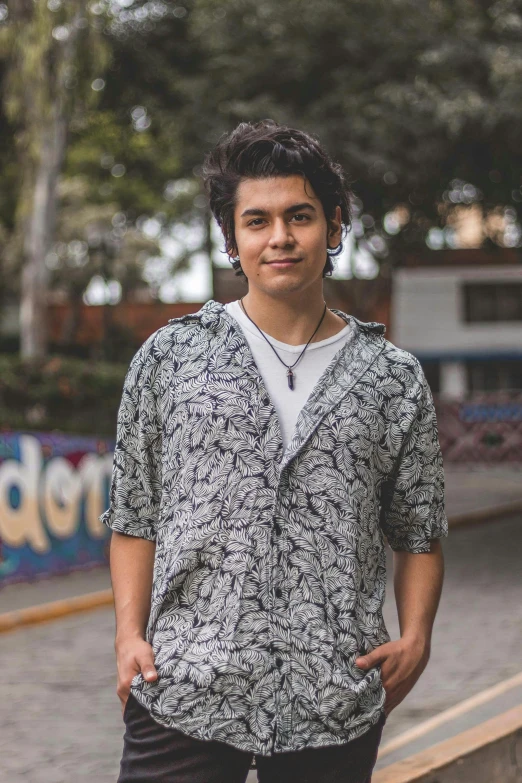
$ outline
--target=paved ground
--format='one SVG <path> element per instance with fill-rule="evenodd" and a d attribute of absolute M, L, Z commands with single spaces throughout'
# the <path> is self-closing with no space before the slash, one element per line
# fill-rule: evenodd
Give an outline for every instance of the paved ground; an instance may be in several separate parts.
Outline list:
<path fill-rule="evenodd" d="M 446 508 L 449 516 L 476 511 L 522 500 L 522 465 L 467 466 L 462 466 L 445 464 L 445 486 Z"/>
<path fill-rule="evenodd" d="M 61 576 L 36 580 L 32 582 L 8 585 L 0 589 L 0 614 L 59 600 L 81 595 L 106 589 L 111 587 L 110 573 L 108 567 L 96 567 L 88 570 L 80 571 Z"/>
<path fill-rule="evenodd" d="M 114 783 L 117 777 L 123 730 L 118 699 L 115 694 L 115 669 L 113 647 L 113 609 L 103 609 L 44 625 L 20 630 L 0 637 L 0 780 L 4 783 Z M 520 577 L 520 554 L 522 546 L 522 519 L 514 518 L 470 528 L 455 529 L 445 543 L 446 573 L 445 587 L 437 619 L 431 660 L 421 679 L 407 698 L 390 716 L 383 737 L 383 744 L 409 728 L 491 685 L 516 674 L 522 669 L 522 581 Z M 390 573 L 385 617 L 393 639 L 398 633 Z"/>
<path fill-rule="evenodd" d="M 490 699 L 484 704 L 475 706 L 472 710 L 447 720 L 441 725 L 435 727 L 400 747 L 394 749 L 390 741 L 391 737 L 388 731 L 384 734 L 376 769 L 378 770 L 408 758 L 420 752 L 431 748 L 442 741 L 447 740 L 490 719 L 502 714 L 522 704 L 522 686 L 509 688 L 511 689 L 495 698 Z M 419 724 L 415 723 L 411 728 L 417 728 Z M 467 783 L 474 783 L 470 779 Z"/>
<path fill-rule="evenodd" d="M 398 735 L 460 702 L 522 671 L 522 581 L 521 577 L 522 517 L 469 528 L 455 529 L 444 543 L 445 563 L 445 584 L 435 625 L 431 659 L 421 678 L 405 700 L 391 713 L 383 734 L 383 745 Z M 429 743 L 419 743 L 408 750 L 410 754 L 474 725 L 514 706 L 512 692 L 496 700 L 491 706 L 494 712 L 488 707 L 469 713 L 444 731 L 431 737 Z M 393 596 L 392 576 L 389 572 L 385 617 L 392 638 L 398 638 L 399 632 Z M 403 757 L 408 753 L 396 753 L 377 763 L 376 770 Z"/>

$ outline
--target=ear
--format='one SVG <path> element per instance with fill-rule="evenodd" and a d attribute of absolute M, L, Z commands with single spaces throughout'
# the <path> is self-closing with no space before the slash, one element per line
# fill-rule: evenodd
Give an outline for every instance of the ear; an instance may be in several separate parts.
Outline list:
<path fill-rule="evenodd" d="M 335 214 L 333 218 L 328 219 L 327 224 L 328 224 L 327 237 L 327 245 L 329 249 L 335 249 L 341 241 L 342 237 L 342 230 L 341 209 L 339 205 L 335 209 Z"/>

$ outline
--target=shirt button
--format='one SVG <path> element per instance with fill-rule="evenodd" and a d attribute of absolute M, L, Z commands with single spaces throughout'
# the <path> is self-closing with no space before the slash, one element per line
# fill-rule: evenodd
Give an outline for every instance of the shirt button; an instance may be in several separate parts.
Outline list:
<path fill-rule="evenodd" d="M 282 595 L 283 594 L 281 588 L 276 588 L 275 593 L 276 597 L 280 598 Z"/>
<path fill-rule="evenodd" d="M 265 405 L 269 405 L 270 403 L 270 397 L 267 395 L 263 395 L 261 398 L 262 403 Z"/>
<path fill-rule="evenodd" d="M 283 663 L 283 660 L 279 657 L 278 656 L 275 660 L 276 665 L 278 668 L 282 667 Z"/>

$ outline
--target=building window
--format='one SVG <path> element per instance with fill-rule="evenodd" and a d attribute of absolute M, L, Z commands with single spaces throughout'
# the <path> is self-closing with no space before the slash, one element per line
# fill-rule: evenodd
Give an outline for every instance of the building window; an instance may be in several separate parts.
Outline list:
<path fill-rule="evenodd" d="M 522 321 L 522 283 L 513 281 L 509 283 L 480 283 L 464 284 L 463 288 L 464 298 L 464 313 L 466 322 L 475 323 L 479 322 Z"/>
<path fill-rule="evenodd" d="M 514 359 L 512 360 L 471 360 L 467 362 L 468 382 L 468 387 L 469 391 L 474 392 L 508 390 L 522 390 L 522 359 Z"/>

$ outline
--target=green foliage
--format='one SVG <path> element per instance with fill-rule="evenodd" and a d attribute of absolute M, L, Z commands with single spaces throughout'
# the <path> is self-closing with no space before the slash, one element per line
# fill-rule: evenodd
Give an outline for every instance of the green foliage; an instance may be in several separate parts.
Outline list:
<path fill-rule="evenodd" d="M 115 437 L 117 411 L 121 398 L 124 379 L 128 364 L 89 361 L 52 355 L 43 362 L 23 362 L 20 358 L 0 353 L 0 419 L 3 429 L 25 429 L 45 431 L 54 431 Z"/>
<path fill-rule="evenodd" d="M 196 100 L 214 120 L 214 127 L 231 126 L 241 120 L 267 116 L 318 133 L 335 157 L 344 164 L 367 211 L 378 221 L 397 204 L 408 204 L 413 218 L 402 237 L 422 244 L 428 227 L 445 221 L 437 205 L 450 202 L 447 196 L 450 180 L 457 178 L 474 185 L 482 194 L 480 201 L 486 210 L 503 203 L 521 212 L 522 159 L 519 132 L 522 109 L 522 3 L 518 0 L 475 3 L 440 0 L 420 3 L 410 0 L 350 0 L 344 3 L 337 0 L 287 0 L 283 3 L 253 0 L 196 0 L 190 19 L 193 36 L 206 45 L 208 78 Z"/>
<path fill-rule="evenodd" d="M 316 133 L 346 169 L 368 220 L 362 239 L 378 232 L 390 242 L 423 247 L 428 229 L 445 224 L 454 207 L 476 203 L 485 212 L 507 206 L 522 215 L 522 146 L 519 141 L 522 116 L 522 0 L 427 0 L 421 3 L 410 0 L 231 0 L 175 0 L 75 3 L 39 3 L 34 25 L 0 25 L 0 71 L 5 95 L 0 122 L 0 241 L 7 250 L 0 259 L 0 278 L 5 290 L 16 286 L 16 245 L 11 242 L 16 212 L 27 202 L 23 167 L 14 162 L 14 140 L 32 150 L 29 143 L 52 102 L 52 87 L 37 64 L 63 46 L 51 34 L 56 25 L 69 25 L 76 10 L 83 7 L 88 26 L 83 28 L 73 72 L 63 75 L 73 104 L 67 154 L 61 180 L 56 243 L 84 242 L 89 247 L 79 263 L 61 257 L 53 270 L 52 285 L 80 297 L 93 273 L 120 280 L 126 296 L 142 284 L 143 259 L 158 252 L 156 243 L 140 234 L 140 220 L 159 214 L 165 231 L 174 222 L 202 210 L 193 203 L 200 187 L 198 172 L 204 153 L 221 135 L 241 121 L 269 117 Z M 407 221 L 395 237 L 387 236 L 382 220 L 400 204 Z M 190 185 L 172 195 L 171 184 L 185 178 Z M 466 182 L 475 196 L 459 201 Z M 95 79 L 103 81 L 102 89 L 92 89 Z"/>
<path fill-rule="evenodd" d="M 89 186 L 88 201 L 98 203 L 116 202 L 118 211 L 125 211 L 134 219 L 142 214 L 152 215 L 159 209 L 170 211 L 170 205 L 163 197 L 163 189 L 167 181 L 178 174 L 180 168 L 179 157 L 173 144 L 163 137 L 161 129 L 151 128 L 141 132 L 134 131 L 131 119 L 132 104 L 124 113 L 123 108 L 102 107 L 97 111 L 75 121 L 72 128 L 65 172 L 65 176 L 83 175 Z M 126 167 L 123 176 L 113 176 L 112 169 L 118 164 Z"/>
<path fill-rule="evenodd" d="M 20 294 L 27 301 L 33 294 L 25 276 L 25 289 L 21 291 L 20 273 L 23 266 L 31 271 L 31 279 L 38 275 L 40 292 L 45 296 L 45 279 L 44 257 L 54 237 L 56 206 L 56 183 L 62 167 L 69 123 L 74 114 L 96 106 L 96 93 L 91 89 L 92 67 L 105 69 L 109 62 L 109 51 L 92 18 L 86 0 L 35 2 L 13 0 L 0 26 L 0 50 L 3 97 L 2 111 L 10 125 L 11 160 L 16 162 L 16 175 L 11 182 L 4 178 L 2 192 L 9 183 L 11 196 L 0 201 L 0 235 L 7 233 L 1 258 L 1 275 L 7 284 L 0 289 L 0 295 L 6 299 Z M 37 313 L 37 309 L 33 300 L 24 311 Z M 36 326 L 31 322 L 32 334 L 44 332 L 39 328 L 35 317 Z M 35 340 L 31 339 L 31 350 L 35 350 Z"/>
<path fill-rule="evenodd" d="M 313 4 L 300 0 L 226 0 L 192 0 L 181 7 L 172 0 L 160 3 L 136 2 L 120 6 L 106 1 L 107 33 L 112 45 L 112 61 L 102 102 L 123 122 L 134 104 L 145 106 L 152 120 L 153 140 L 161 165 L 148 167 L 145 186 L 128 194 L 148 210 L 153 204 L 138 201 L 151 187 L 159 198 L 157 208 L 176 215 L 161 198 L 162 177 L 192 177 L 209 146 L 240 121 L 270 117 L 318 134 L 335 158 L 344 164 L 364 209 L 375 221 L 370 231 L 384 234 L 383 217 L 398 205 L 406 205 L 410 219 L 395 241 L 422 246 L 430 226 L 444 226 L 454 205 L 476 202 L 486 213 L 501 205 L 522 211 L 522 157 L 518 130 L 522 112 L 522 4 L 519 0 L 473 3 L 462 0 L 432 0 L 423 4 L 409 0 L 317 0 Z M 449 197 L 452 179 L 473 185 L 477 195 L 456 203 Z M 174 151 L 170 173 L 165 164 L 169 142 Z"/>

